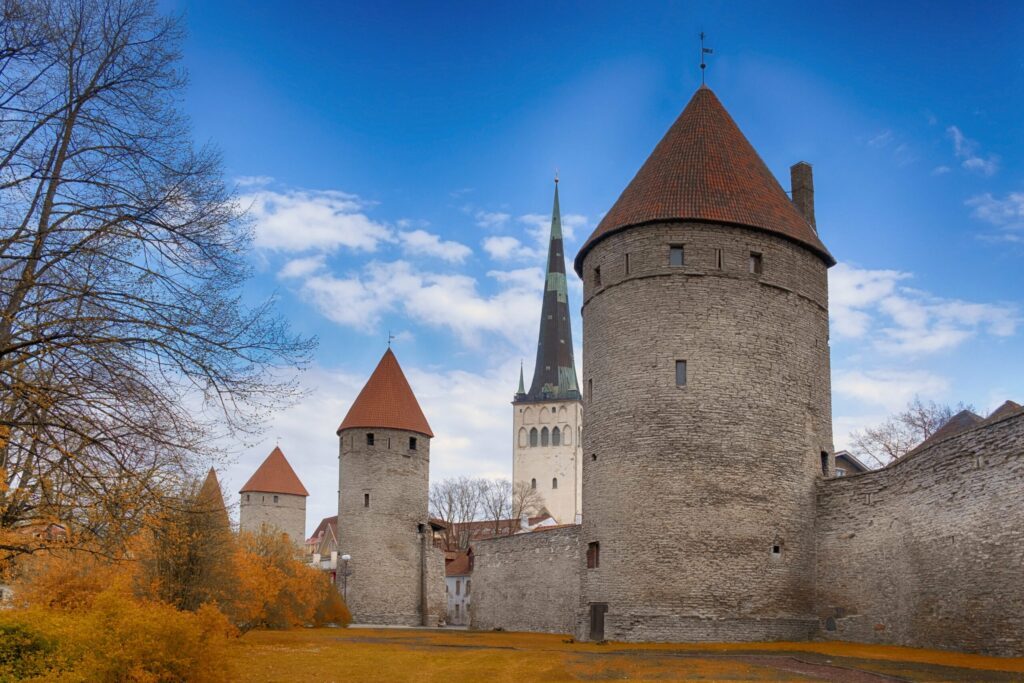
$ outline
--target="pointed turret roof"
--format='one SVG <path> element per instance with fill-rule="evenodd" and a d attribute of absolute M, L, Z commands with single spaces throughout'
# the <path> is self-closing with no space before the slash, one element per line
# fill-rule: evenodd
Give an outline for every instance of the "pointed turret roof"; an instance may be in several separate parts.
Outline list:
<path fill-rule="evenodd" d="M 525 397 L 526 393 L 524 379 L 523 366 L 521 361 L 519 376 L 519 380 L 516 395 L 517 398 Z"/>
<path fill-rule="evenodd" d="M 1024 410 L 1021 405 L 1011 400 L 1007 400 L 1001 405 L 986 418 L 986 421 L 991 422 L 1016 414 Z"/>
<path fill-rule="evenodd" d="M 836 264 L 812 227 L 791 200 L 712 91 L 702 85 L 575 257 L 575 270 L 581 274 L 584 255 L 601 239 L 620 230 L 648 223 L 671 220 L 694 220 L 738 225 L 778 234 L 802 244 L 817 254 L 829 265 Z"/>
<path fill-rule="evenodd" d="M 580 396 L 574 360 L 563 243 L 561 228 L 558 183 L 556 178 L 547 264 L 536 361 L 530 390 L 525 396 L 517 395 L 516 401 L 571 400 L 580 400 Z"/>
<path fill-rule="evenodd" d="M 223 494 L 215 470 L 211 467 L 196 497 L 196 501 L 201 512 L 208 513 L 215 515 L 219 526 L 224 529 L 230 529 L 230 522 L 224 501 Z"/>
<path fill-rule="evenodd" d="M 433 437 L 433 433 L 403 372 L 393 352 L 389 347 L 364 387 L 355 400 L 337 431 L 352 428 L 372 428 L 395 429 L 410 431 Z"/>
<path fill-rule="evenodd" d="M 304 496 L 309 496 L 307 491 L 288 462 L 280 448 L 276 446 L 255 472 L 241 489 L 239 493 L 252 492 L 274 493 Z"/>

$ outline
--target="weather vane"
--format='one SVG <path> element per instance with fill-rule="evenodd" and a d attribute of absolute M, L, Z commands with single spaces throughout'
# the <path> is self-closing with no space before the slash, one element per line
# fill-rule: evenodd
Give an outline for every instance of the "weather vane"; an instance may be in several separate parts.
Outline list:
<path fill-rule="evenodd" d="M 554 175 L 554 180 L 555 184 L 558 184 L 559 180 L 559 172 L 557 167 L 556 167 Z"/>
<path fill-rule="evenodd" d="M 704 46 L 705 33 L 702 31 L 699 35 L 701 43 L 700 65 L 702 81 L 702 85 L 704 85 L 705 79 L 705 72 L 706 66 L 705 59 L 705 55 L 709 54 L 713 54 L 713 49 Z"/>
<path fill-rule="evenodd" d="M 390 330 L 389 329 L 387 344 L 390 349 L 391 343 L 392 341 L 396 339 L 396 337 L 392 334 Z"/>

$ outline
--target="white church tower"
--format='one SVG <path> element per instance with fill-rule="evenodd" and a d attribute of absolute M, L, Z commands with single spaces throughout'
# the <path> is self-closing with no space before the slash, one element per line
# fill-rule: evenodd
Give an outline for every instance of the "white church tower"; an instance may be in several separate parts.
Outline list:
<path fill-rule="evenodd" d="M 521 368 L 518 390 L 513 401 L 513 482 L 525 482 L 539 493 L 545 509 L 561 524 L 580 522 L 582 466 L 582 404 L 574 360 L 557 183 L 556 179 L 553 211 L 536 362 L 530 390 L 526 391 Z"/>

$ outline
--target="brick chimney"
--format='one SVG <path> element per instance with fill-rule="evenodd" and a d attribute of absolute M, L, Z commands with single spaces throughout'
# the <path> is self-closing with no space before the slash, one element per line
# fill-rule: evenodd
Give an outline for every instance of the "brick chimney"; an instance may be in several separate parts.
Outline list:
<path fill-rule="evenodd" d="M 814 195 L 812 166 L 804 160 L 791 166 L 791 182 L 792 200 L 816 233 L 816 225 L 814 209 Z"/>

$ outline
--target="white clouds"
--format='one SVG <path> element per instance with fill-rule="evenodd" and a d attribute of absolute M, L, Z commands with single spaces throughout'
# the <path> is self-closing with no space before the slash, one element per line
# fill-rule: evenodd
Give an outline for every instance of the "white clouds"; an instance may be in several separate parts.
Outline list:
<path fill-rule="evenodd" d="M 940 165 L 932 169 L 931 175 L 943 175 L 951 172 L 951 168 L 946 165 Z"/>
<path fill-rule="evenodd" d="M 460 243 L 453 241 L 444 241 L 439 236 L 420 229 L 410 231 L 401 231 L 398 236 L 405 253 L 411 255 L 436 257 L 451 263 L 461 263 L 473 253 L 470 248 Z"/>
<path fill-rule="evenodd" d="M 925 370 L 904 371 L 900 370 L 854 370 L 836 373 L 833 383 L 833 389 L 838 393 L 865 403 L 884 407 L 889 413 L 903 408 L 910 400 L 919 395 L 928 397 L 933 400 L 946 394 L 950 387 L 949 381 L 943 377 Z"/>
<path fill-rule="evenodd" d="M 990 193 L 986 193 L 972 197 L 965 202 L 972 208 L 972 216 L 978 219 L 1009 231 L 1024 230 L 1024 192 L 1011 192 L 1001 199 L 995 197 Z M 1015 235 L 1004 236 L 1011 241 L 1015 241 Z"/>
<path fill-rule="evenodd" d="M 484 239 L 482 245 L 492 259 L 500 261 L 521 260 L 519 261 L 538 260 L 543 256 L 538 250 L 525 246 L 519 239 L 509 236 L 493 236 Z"/>
<path fill-rule="evenodd" d="M 969 302 L 937 297 L 923 291 L 900 285 L 911 274 L 897 271 L 860 269 L 844 263 L 833 268 L 830 274 L 830 313 L 833 331 L 837 337 L 860 339 L 877 350 L 890 354 L 919 355 L 951 350 L 978 334 L 1006 337 L 1013 335 L 1020 321 L 1018 309 L 1011 305 Z"/>
<path fill-rule="evenodd" d="M 238 187 L 260 187 L 268 185 L 274 181 L 273 177 L 260 175 L 258 176 L 241 176 L 236 178 L 235 182 Z"/>
<path fill-rule="evenodd" d="M 511 218 L 510 214 L 501 212 L 496 212 L 476 211 L 474 216 L 477 226 L 487 229 L 499 229 L 505 227 Z"/>
<path fill-rule="evenodd" d="M 504 286 L 496 293 L 488 295 L 479 293 L 476 279 L 466 275 L 419 271 L 406 261 L 399 260 L 390 263 L 372 262 L 360 272 L 343 277 L 321 272 L 308 277 L 301 285 L 300 293 L 313 303 L 324 316 L 333 321 L 366 332 L 374 331 L 384 314 L 397 311 L 407 318 L 434 328 L 449 330 L 468 346 L 479 346 L 484 334 L 496 334 L 522 348 L 533 333 L 540 304 L 540 277 L 527 278 L 524 271 L 492 271 L 487 275 Z"/>
<path fill-rule="evenodd" d="M 303 278 L 308 276 L 324 267 L 324 258 L 323 254 L 305 258 L 294 259 L 287 262 L 278 273 L 278 277 L 282 279 L 288 279 Z"/>
<path fill-rule="evenodd" d="M 999 158 L 991 153 L 984 158 L 977 153 L 979 143 L 966 137 L 957 126 L 951 125 L 946 129 L 947 135 L 953 142 L 955 156 L 961 160 L 961 165 L 966 170 L 986 176 L 992 176 L 999 170 Z"/>
<path fill-rule="evenodd" d="M 885 129 L 876 135 L 868 139 L 867 143 L 869 147 L 880 148 L 886 146 L 893 140 L 893 134 L 891 130 Z"/>
<path fill-rule="evenodd" d="M 394 240 L 391 230 L 385 225 L 369 218 L 363 211 L 366 205 L 355 195 L 337 191 L 315 191 L 295 190 L 282 192 L 261 190 L 240 198 L 241 205 L 248 208 L 248 215 L 253 219 L 255 227 L 255 245 L 260 248 L 289 252 L 312 250 L 330 251 L 343 247 L 358 251 L 374 252 L 381 242 Z"/>

